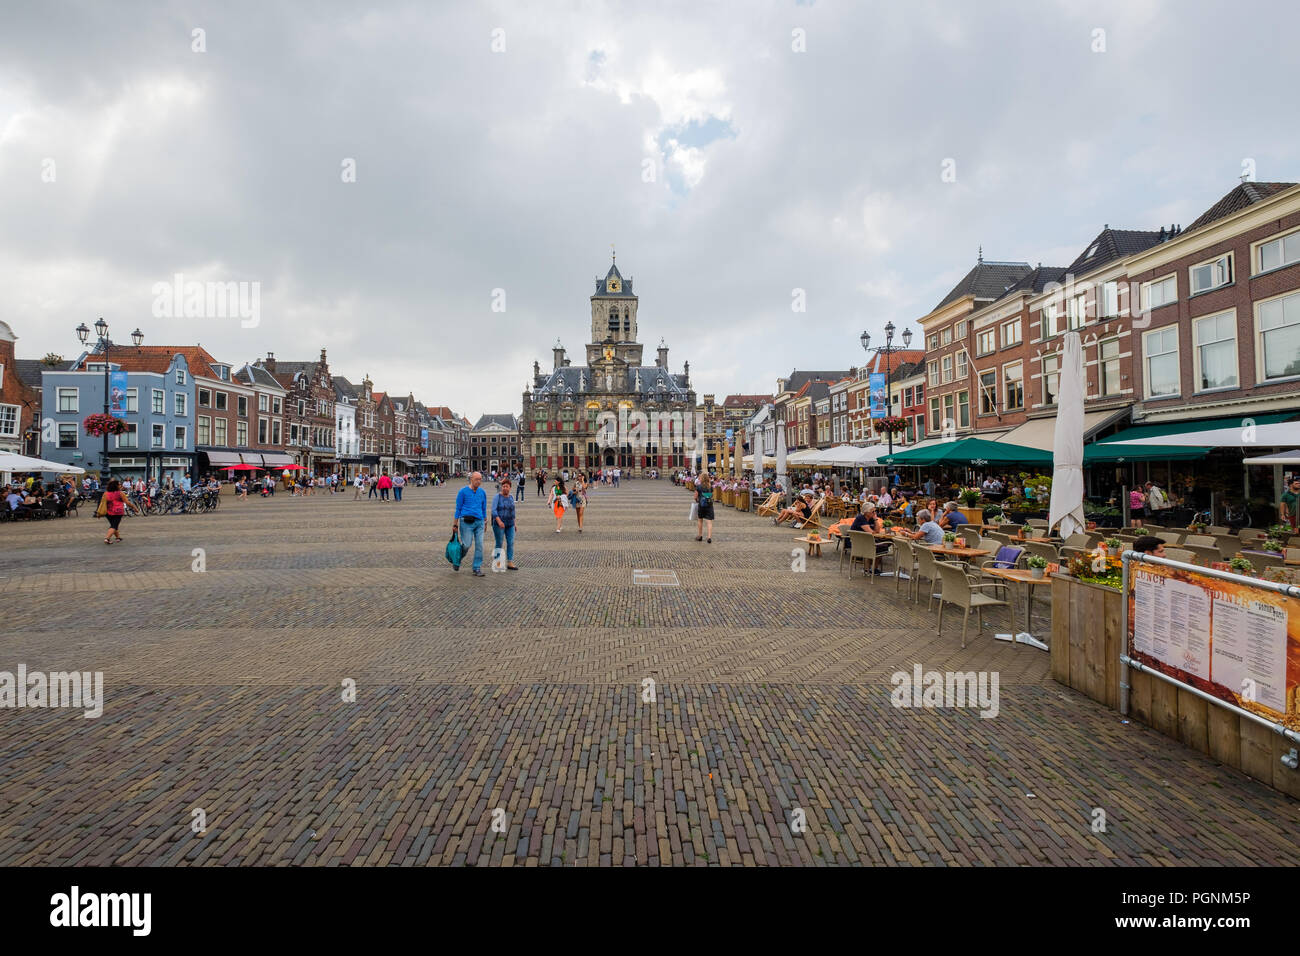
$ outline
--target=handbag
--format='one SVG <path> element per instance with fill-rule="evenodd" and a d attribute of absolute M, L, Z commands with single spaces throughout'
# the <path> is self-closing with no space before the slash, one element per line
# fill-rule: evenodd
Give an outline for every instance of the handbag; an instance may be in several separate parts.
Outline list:
<path fill-rule="evenodd" d="M 694 521 L 698 520 L 698 502 L 692 501 L 689 514 L 689 521 Z"/>
<path fill-rule="evenodd" d="M 95 517 L 103 517 L 107 516 L 107 507 L 106 494 L 101 494 L 95 513 Z"/>
<path fill-rule="evenodd" d="M 454 566 L 459 566 L 463 558 L 463 547 L 459 540 L 459 536 L 456 530 L 453 530 L 445 549 L 445 558 Z"/>

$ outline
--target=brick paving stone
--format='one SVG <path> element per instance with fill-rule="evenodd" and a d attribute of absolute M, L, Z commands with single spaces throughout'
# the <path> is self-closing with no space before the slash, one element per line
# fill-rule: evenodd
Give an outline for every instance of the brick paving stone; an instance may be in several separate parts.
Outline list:
<path fill-rule="evenodd" d="M 545 504 L 527 498 L 519 510 L 518 572 L 477 578 L 452 572 L 440 555 L 455 488 L 410 489 L 401 506 L 339 496 L 224 503 L 216 514 L 126 520 L 123 544 L 104 549 L 101 526 L 89 517 L 4 526 L 0 588 L 9 597 L 0 631 L 0 670 L 103 670 L 105 714 L 94 720 L 60 709 L 0 710 L 0 864 L 189 865 L 1173 865 L 1290 863 L 1299 848 L 1294 801 L 1050 681 L 1045 653 L 991 640 L 1007 623 L 995 614 L 962 651 L 955 630 L 938 639 L 932 613 L 905 600 L 889 580 L 839 574 L 833 555 L 791 571 L 789 530 L 721 507 L 713 545 L 697 545 L 683 517 L 685 494 L 662 481 L 635 481 L 593 493 L 584 535 L 551 533 Z M 896 709 L 890 705 L 891 674 L 922 669 L 999 672 L 1000 715 L 984 720 L 973 710 Z M 633 583 L 633 569 L 673 570 L 681 585 L 651 588 Z M 1046 591 L 1035 605 L 1034 631 L 1051 631 Z M 1108 832 L 1090 832 L 1092 807 L 1107 809 Z M 207 834 L 189 830 L 194 807 L 206 810 Z M 206 549 L 207 572 L 191 572 L 192 548 Z M 794 809 L 806 811 L 808 832 L 790 832 Z M 506 811 L 507 833 L 490 829 L 495 808 Z M 356 681 L 356 703 L 342 701 L 344 681 Z M 655 680 L 656 700 L 642 701 L 644 679 Z"/>

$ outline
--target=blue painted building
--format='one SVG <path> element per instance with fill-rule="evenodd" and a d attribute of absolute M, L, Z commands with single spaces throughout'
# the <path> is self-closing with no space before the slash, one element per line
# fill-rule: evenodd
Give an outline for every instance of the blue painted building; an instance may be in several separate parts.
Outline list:
<path fill-rule="evenodd" d="M 108 438 L 110 476 L 119 478 L 150 477 L 179 479 L 183 474 L 195 474 L 196 452 L 195 383 L 185 356 L 164 346 L 112 346 L 108 354 L 109 370 L 127 372 L 126 421 L 130 432 Z M 104 412 L 104 357 L 99 352 L 85 353 L 66 370 L 42 373 L 43 458 L 82 467 L 89 473 L 99 474 L 103 437 L 86 435 L 81 422 L 90 414 Z"/>

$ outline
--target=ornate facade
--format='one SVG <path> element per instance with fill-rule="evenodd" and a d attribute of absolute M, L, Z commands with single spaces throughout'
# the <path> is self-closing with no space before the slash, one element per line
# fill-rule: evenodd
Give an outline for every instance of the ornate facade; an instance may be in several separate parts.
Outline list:
<path fill-rule="evenodd" d="M 624 279 L 613 262 L 590 298 L 591 337 L 585 348 L 586 365 L 573 366 L 558 338 L 553 349 L 553 369 L 546 374 L 535 361 L 531 389 L 524 391 L 521 443 L 529 471 L 574 468 L 585 470 L 614 467 L 638 476 L 651 467 L 663 470 L 685 466 L 695 431 L 696 397 L 689 380 L 689 362 L 679 375 L 669 371 L 667 346 L 660 342 L 655 363 L 649 366 L 642 363 L 643 347 L 638 340 L 638 301 L 631 277 Z"/>

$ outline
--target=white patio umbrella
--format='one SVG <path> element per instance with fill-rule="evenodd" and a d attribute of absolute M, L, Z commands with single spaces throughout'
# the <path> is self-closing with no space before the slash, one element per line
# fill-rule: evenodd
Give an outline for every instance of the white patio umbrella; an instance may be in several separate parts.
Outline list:
<path fill-rule="evenodd" d="M 1057 419 L 1054 440 L 1052 485 L 1048 527 L 1060 526 L 1060 534 L 1063 539 L 1086 528 L 1083 501 L 1084 486 L 1082 469 L 1085 384 L 1081 343 L 1077 332 L 1071 331 L 1065 335 L 1060 370 Z"/>
<path fill-rule="evenodd" d="M 1300 448 L 1289 451 L 1243 459 L 1243 464 L 1250 465 L 1300 465 Z"/>
<path fill-rule="evenodd" d="M 756 480 L 761 480 L 763 472 L 764 460 L 763 433 L 761 429 L 755 428 L 752 441 L 752 467 Z"/>
<path fill-rule="evenodd" d="M 0 452 L 0 472 L 54 472 L 62 474 L 84 474 L 84 469 L 80 467 L 7 452 Z"/>
<path fill-rule="evenodd" d="M 1294 422 L 1255 424 L 1247 417 L 1243 417 L 1241 425 L 1135 439 L 1110 442 L 1107 445 L 1149 445 L 1193 447 L 1269 448 L 1293 445 L 1300 429 L 1300 425 Z"/>

